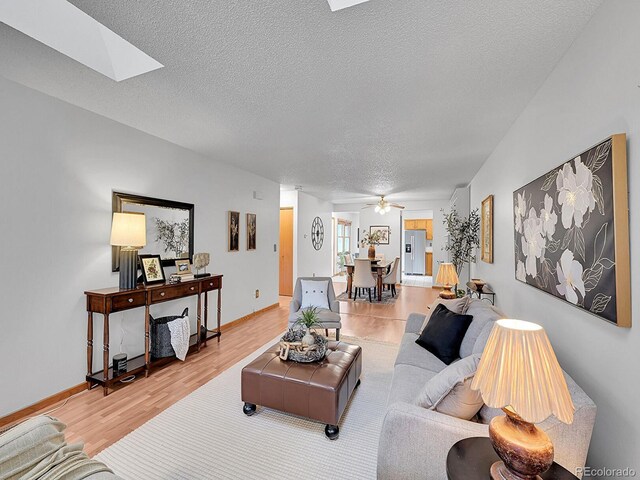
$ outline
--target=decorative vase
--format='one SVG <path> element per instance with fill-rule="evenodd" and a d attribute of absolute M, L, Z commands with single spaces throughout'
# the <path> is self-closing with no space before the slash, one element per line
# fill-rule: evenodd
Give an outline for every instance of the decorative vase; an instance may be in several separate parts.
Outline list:
<path fill-rule="evenodd" d="M 374 260 L 376 255 L 375 245 L 370 245 L 368 249 L 368 258 L 372 260 Z"/>
<path fill-rule="evenodd" d="M 311 332 L 309 328 L 307 328 L 307 330 L 306 334 L 302 337 L 301 341 L 303 345 L 309 346 L 315 344 L 315 339 Z"/>

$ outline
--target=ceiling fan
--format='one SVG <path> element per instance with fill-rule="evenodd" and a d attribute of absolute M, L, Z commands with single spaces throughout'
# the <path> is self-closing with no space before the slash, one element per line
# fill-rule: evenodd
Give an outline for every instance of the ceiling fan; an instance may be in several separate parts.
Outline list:
<path fill-rule="evenodd" d="M 383 215 L 387 213 L 393 208 L 404 209 L 404 206 L 386 201 L 384 196 L 381 196 L 380 200 L 376 203 L 367 204 L 363 209 L 374 207 L 375 212 Z"/>

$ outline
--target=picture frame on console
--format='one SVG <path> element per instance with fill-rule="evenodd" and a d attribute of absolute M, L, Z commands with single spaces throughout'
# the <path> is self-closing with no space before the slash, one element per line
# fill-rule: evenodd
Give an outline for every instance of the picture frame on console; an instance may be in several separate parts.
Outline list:
<path fill-rule="evenodd" d="M 138 252 L 141 254 L 160 254 L 162 266 L 173 266 L 175 261 L 179 259 L 185 259 L 192 261 L 194 250 L 194 204 L 118 192 L 114 191 L 112 195 L 112 212 L 133 212 L 144 213 L 146 217 L 146 231 L 147 245 Z M 119 271 L 119 247 L 113 246 L 112 251 L 112 271 Z"/>
<path fill-rule="evenodd" d="M 138 255 L 140 265 L 142 272 L 143 281 L 145 285 L 151 285 L 165 282 L 166 279 L 162 263 L 161 255 L 149 254 Z"/>
<path fill-rule="evenodd" d="M 600 318 L 621 327 L 631 327 L 631 304 L 626 134 L 616 134 L 602 141 L 517 190 L 513 192 L 514 221 L 515 274 L 516 279 L 550 294 Z"/>
<path fill-rule="evenodd" d="M 191 265 L 188 259 L 181 259 L 175 261 L 176 271 L 177 274 L 187 274 L 192 273 L 191 269 Z"/>

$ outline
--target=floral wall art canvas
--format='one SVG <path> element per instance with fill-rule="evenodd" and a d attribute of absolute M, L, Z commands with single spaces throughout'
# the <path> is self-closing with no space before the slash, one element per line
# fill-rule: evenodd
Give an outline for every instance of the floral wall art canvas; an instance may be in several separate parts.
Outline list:
<path fill-rule="evenodd" d="M 619 326 L 629 327 L 631 323 L 628 204 L 627 187 L 626 135 L 620 134 L 609 138 L 514 192 L 514 230 L 516 279 L 540 289 Z"/>

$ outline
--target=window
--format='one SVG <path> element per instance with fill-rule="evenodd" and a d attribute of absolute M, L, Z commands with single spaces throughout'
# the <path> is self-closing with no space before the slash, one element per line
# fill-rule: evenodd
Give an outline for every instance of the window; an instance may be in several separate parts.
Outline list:
<path fill-rule="evenodd" d="M 338 219 L 336 231 L 336 272 L 341 274 L 345 272 L 345 254 L 351 253 L 351 222 L 343 219 Z"/>

